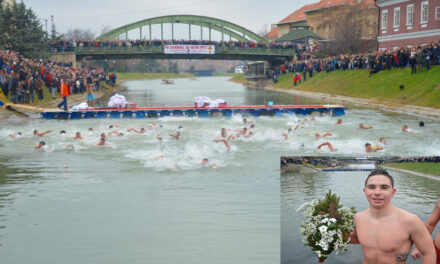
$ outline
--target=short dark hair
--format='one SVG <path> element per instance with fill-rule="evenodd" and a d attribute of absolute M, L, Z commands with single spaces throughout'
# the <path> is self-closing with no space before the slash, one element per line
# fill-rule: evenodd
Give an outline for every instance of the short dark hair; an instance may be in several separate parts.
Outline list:
<path fill-rule="evenodd" d="M 370 146 L 372 145 L 369 143 L 365 143 L 365 147 Z"/>
<path fill-rule="evenodd" d="M 45 145 L 45 143 L 46 142 L 42 141 L 38 144 Z"/>
<path fill-rule="evenodd" d="M 389 174 L 387 170 L 381 168 L 377 168 L 377 169 L 372 170 L 365 181 L 365 186 L 367 186 L 367 183 L 370 177 L 374 176 L 381 175 L 385 176 L 389 178 L 393 189 L 394 187 L 394 182 L 393 177 Z"/>

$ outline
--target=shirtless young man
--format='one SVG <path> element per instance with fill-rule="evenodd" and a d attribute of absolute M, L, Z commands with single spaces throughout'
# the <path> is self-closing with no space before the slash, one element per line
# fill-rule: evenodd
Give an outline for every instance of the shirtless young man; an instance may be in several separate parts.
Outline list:
<path fill-rule="evenodd" d="M 40 141 L 38 145 L 33 148 L 35 149 L 40 149 L 44 147 L 46 145 L 44 141 L 41 141 L 41 143 Z"/>
<path fill-rule="evenodd" d="M 440 219 L 440 199 L 438 199 L 438 200 L 433 211 L 428 219 L 425 223 L 425 225 L 429 233 L 432 234 L 437 224 L 439 223 Z M 436 264 L 440 264 L 440 232 L 437 232 L 436 237 L 435 235 L 434 245 L 436 253 Z M 412 257 L 417 261 L 420 257 L 420 252 L 416 247 L 411 254 Z"/>
<path fill-rule="evenodd" d="M 413 242 L 418 247 L 423 256 L 422 264 L 435 264 L 435 253 L 431 238 L 422 221 L 417 216 L 399 208 L 395 207 L 391 204 L 391 200 L 396 191 L 393 178 L 389 175 L 387 171 L 382 169 L 376 169 L 369 174 L 365 182 L 365 187 L 363 190 L 370 205 L 368 209 L 358 213 L 354 216 L 355 231 L 350 234 L 352 244 L 362 244 L 364 256 L 363 264 L 380 264 L 405 263 Z"/>

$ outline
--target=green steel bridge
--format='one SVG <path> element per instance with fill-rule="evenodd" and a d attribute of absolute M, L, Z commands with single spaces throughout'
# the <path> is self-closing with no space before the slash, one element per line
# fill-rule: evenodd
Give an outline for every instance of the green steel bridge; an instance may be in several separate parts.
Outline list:
<path fill-rule="evenodd" d="M 171 39 L 175 39 L 175 30 L 174 28 L 176 24 L 184 24 L 188 25 L 188 38 L 190 41 L 195 39 L 212 41 L 212 31 L 218 31 L 221 35 L 221 41 L 226 41 L 231 40 L 244 42 L 267 43 L 267 40 L 253 32 L 236 24 L 223 20 L 204 16 L 186 15 L 171 15 L 146 19 L 117 28 L 97 38 L 96 41 L 125 41 L 129 40 L 129 35 L 137 34 L 135 39 L 144 40 L 158 40 L 157 38 L 153 38 L 152 29 L 154 25 L 156 29 L 160 24 L 160 40 L 164 41 L 164 24 L 171 24 L 171 32 L 166 31 L 165 33 L 171 33 Z M 244 60 L 277 62 L 294 59 L 295 54 L 295 50 L 286 48 L 238 47 L 226 45 L 215 45 L 215 54 L 165 54 L 164 45 L 124 46 L 92 47 L 76 47 L 72 49 L 73 53 L 77 60 L 118 59 L 141 58 L 164 59 L 203 59 L 226 60 Z M 196 27 L 201 35 L 194 38 L 192 31 Z"/>

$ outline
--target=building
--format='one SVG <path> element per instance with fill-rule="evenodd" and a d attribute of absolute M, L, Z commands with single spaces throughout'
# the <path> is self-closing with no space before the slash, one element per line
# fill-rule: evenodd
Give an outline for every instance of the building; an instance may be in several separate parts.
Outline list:
<path fill-rule="evenodd" d="M 311 39 L 327 42 L 336 41 L 338 37 L 336 32 L 342 25 L 347 26 L 337 21 L 341 16 L 357 8 L 355 17 L 360 21 L 355 25 L 360 27 L 360 39 L 368 42 L 374 44 L 374 49 L 376 49 L 376 43 L 378 16 L 378 9 L 374 4 L 374 0 L 322 0 L 317 3 L 306 5 L 298 9 L 284 18 L 276 24 L 276 28 L 273 29 L 265 36 L 273 38 L 278 33 L 278 40 L 284 40 L 306 35 Z"/>
<path fill-rule="evenodd" d="M 403 46 L 410 47 L 427 45 L 433 41 L 436 42 L 440 40 L 440 0 L 376 0 L 376 4 L 379 8 L 379 23 L 378 46 L 379 50 L 392 50 Z"/>
<path fill-rule="evenodd" d="M 374 0 L 323 0 L 315 4 L 311 5 L 305 11 L 306 18 L 313 31 L 328 40 L 335 40 L 337 37 L 337 27 L 341 27 L 341 21 L 338 21 L 338 18 L 341 18 L 349 12 L 356 12 L 356 26 L 360 26 L 360 39 L 369 40 L 376 40 L 377 32 L 378 11 L 374 4 Z"/>

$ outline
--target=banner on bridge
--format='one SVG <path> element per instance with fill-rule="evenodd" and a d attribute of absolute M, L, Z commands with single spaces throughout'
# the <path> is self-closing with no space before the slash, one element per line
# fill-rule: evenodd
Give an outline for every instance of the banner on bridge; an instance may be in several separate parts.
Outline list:
<path fill-rule="evenodd" d="M 167 54 L 215 54 L 215 46 L 213 45 L 164 45 L 164 53 Z"/>

